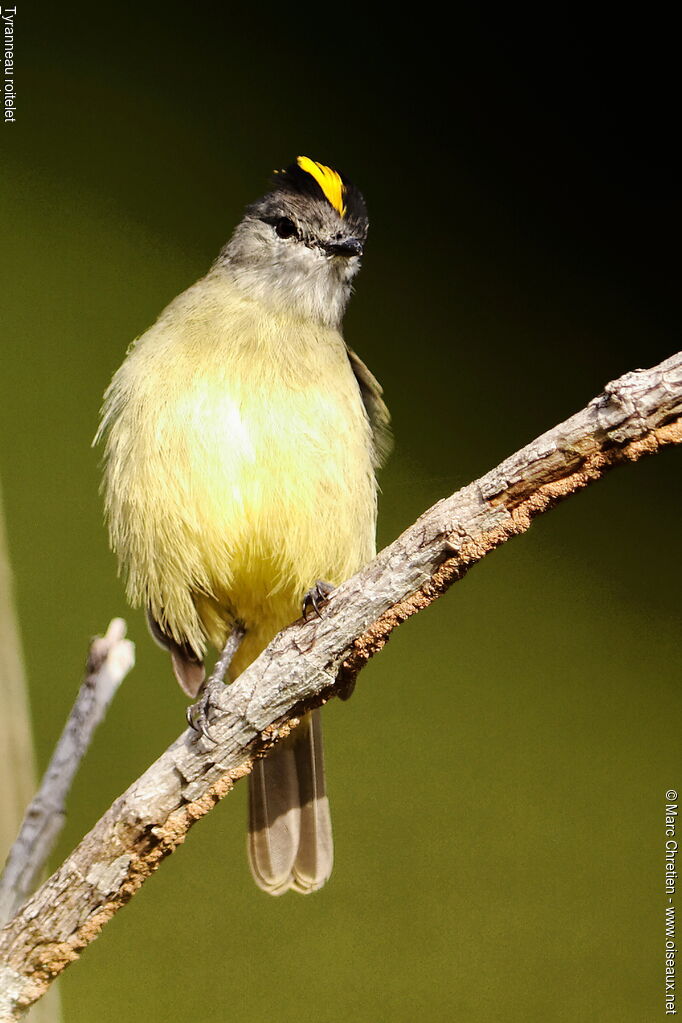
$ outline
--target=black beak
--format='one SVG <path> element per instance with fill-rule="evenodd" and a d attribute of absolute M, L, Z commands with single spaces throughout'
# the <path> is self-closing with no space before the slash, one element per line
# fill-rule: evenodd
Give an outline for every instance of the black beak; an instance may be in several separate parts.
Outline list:
<path fill-rule="evenodd" d="M 358 238 L 352 237 L 347 238 L 342 238 L 326 243 L 324 246 L 325 251 L 330 255 L 335 255 L 348 257 L 355 256 L 361 256 L 363 253 L 363 244 Z"/>

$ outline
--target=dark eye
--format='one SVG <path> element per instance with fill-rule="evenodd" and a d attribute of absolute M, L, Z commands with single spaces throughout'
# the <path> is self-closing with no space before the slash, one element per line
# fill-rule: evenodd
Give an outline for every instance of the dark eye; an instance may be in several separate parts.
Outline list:
<path fill-rule="evenodd" d="M 296 226 L 291 219 L 284 217 L 277 220 L 274 225 L 276 233 L 279 237 L 284 239 L 292 237 L 297 234 Z"/>

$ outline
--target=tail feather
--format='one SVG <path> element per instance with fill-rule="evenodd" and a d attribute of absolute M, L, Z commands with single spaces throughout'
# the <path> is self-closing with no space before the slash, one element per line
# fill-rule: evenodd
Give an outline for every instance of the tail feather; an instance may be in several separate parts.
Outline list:
<path fill-rule="evenodd" d="M 333 860 L 333 847 L 330 814 L 325 785 L 321 728 L 319 712 L 315 711 L 295 732 L 292 740 L 255 765 L 250 777 L 249 858 L 252 874 L 259 887 L 270 894 L 279 895 L 290 889 L 303 893 L 319 890 L 330 876 Z"/>
<path fill-rule="evenodd" d="M 296 762 L 292 746 L 287 745 L 274 751 L 272 755 L 256 763 L 249 778 L 249 860 L 254 879 L 260 888 L 272 895 L 282 894 L 289 888 L 291 876 L 299 845 L 300 827 L 300 814 Z"/>
<path fill-rule="evenodd" d="M 326 792 L 320 712 L 316 710 L 311 716 L 307 738 L 294 745 L 298 777 L 301 811 L 299 848 L 293 868 L 291 887 L 298 892 L 307 893 L 317 890 L 323 886 L 330 876 L 333 864 L 333 842 L 329 804 Z"/>

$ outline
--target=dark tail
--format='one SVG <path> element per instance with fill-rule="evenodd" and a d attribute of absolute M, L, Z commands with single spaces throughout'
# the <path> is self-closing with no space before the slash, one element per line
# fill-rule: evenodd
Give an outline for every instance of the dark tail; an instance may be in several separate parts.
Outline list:
<path fill-rule="evenodd" d="M 270 894 L 279 895 L 290 889 L 303 893 L 315 891 L 322 887 L 330 875 L 333 862 L 333 843 L 329 807 L 325 784 L 320 713 L 317 709 L 296 728 L 292 736 L 266 758 L 257 762 L 249 778 L 249 794 L 250 800 L 248 850 L 251 870 L 258 887 Z"/>

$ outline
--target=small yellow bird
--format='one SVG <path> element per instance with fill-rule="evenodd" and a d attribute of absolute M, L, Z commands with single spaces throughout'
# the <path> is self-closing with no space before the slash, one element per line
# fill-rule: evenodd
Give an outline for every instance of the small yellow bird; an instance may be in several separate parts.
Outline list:
<path fill-rule="evenodd" d="M 221 651 L 231 635 L 241 640 L 228 670 L 231 680 L 246 668 L 282 628 L 298 617 L 307 600 L 316 603 L 374 556 L 377 495 L 375 472 L 390 448 L 389 417 L 378 382 L 342 338 L 341 323 L 366 240 L 368 221 L 363 197 L 344 175 L 304 156 L 275 176 L 269 193 L 250 206 L 208 274 L 169 304 L 152 327 L 133 344 L 106 392 L 97 439 L 106 438 L 103 490 L 111 542 L 125 576 L 130 602 L 146 607 L 153 637 L 169 650 L 178 683 L 195 699 L 204 685 L 204 656 L 208 642 Z M 319 889 L 330 875 L 334 855 L 323 767 L 319 711 L 315 711 L 268 758 L 258 761 L 250 777 L 249 861 L 257 885 L 274 896 L 290 889 L 305 893 Z"/>

